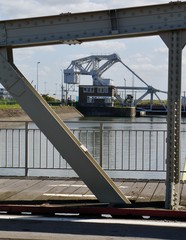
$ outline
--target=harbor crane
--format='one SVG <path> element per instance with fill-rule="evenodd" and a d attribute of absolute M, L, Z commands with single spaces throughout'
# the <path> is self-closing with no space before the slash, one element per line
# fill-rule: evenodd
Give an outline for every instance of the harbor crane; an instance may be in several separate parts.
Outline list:
<path fill-rule="evenodd" d="M 73 85 L 76 84 L 80 84 L 80 75 L 91 75 L 93 80 L 93 85 L 96 86 L 113 86 L 115 82 L 111 79 L 106 78 L 108 79 L 102 77 L 102 74 L 110 68 L 116 63 L 120 63 L 127 69 L 145 85 L 144 87 L 126 86 L 115 86 L 116 92 L 115 96 L 118 101 L 122 104 L 125 104 L 126 99 L 122 99 L 120 95 L 117 93 L 117 89 L 134 90 L 145 90 L 145 93 L 137 99 L 136 99 L 131 103 L 134 107 L 135 106 L 144 98 L 148 95 L 150 94 L 150 109 L 152 109 L 153 101 L 153 96 L 154 94 L 166 110 L 166 107 L 161 100 L 157 94 L 157 92 L 167 93 L 167 92 L 157 89 L 149 85 L 139 76 L 130 68 L 126 65 L 116 53 L 112 53 L 114 54 L 106 55 L 93 55 L 86 57 L 74 60 L 71 62 L 67 69 L 64 69 L 64 83 Z"/>

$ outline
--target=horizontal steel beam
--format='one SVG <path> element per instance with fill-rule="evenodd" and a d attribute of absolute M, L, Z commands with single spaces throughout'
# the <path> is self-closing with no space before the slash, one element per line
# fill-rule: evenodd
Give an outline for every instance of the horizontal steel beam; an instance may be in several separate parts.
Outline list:
<path fill-rule="evenodd" d="M 0 21 L 0 47 L 8 46 L 13 48 L 18 47 L 33 46 L 55 44 L 79 44 L 86 41 L 91 41 L 107 39 L 142 36 L 155 35 L 159 34 L 160 32 L 171 31 L 175 29 L 186 29 L 186 2 L 177 2 L 171 2 L 166 4 L 129 8 L 125 8 L 109 10 L 81 13 L 62 13 L 58 15 L 52 16 L 29 18 L 14 20 Z"/>

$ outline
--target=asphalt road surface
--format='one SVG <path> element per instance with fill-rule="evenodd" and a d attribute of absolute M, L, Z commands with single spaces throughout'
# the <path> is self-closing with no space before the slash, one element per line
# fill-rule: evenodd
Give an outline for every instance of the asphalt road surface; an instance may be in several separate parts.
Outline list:
<path fill-rule="evenodd" d="M 91 240 L 99 239 L 112 240 L 117 240 L 122 239 L 133 240 L 150 239 L 154 240 L 161 239 L 169 239 L 182 240 L 186 239 L 186 222 L 182 221 L 148 220 L 140 219 L 114 219 L 109 216 L 107 216 L 100 218 L 96 218 L 73 216 L 59 216 L 47 217 L 28 215 L 29 216 L 21 215 L 6 215 L 0 214 L 0 239 L 16 239 L 39 240 L 43 239 L 48 240 L 59 240 L 63 239 L 72 240 L 70 239 L 82 240 L 86 239 Z"/>

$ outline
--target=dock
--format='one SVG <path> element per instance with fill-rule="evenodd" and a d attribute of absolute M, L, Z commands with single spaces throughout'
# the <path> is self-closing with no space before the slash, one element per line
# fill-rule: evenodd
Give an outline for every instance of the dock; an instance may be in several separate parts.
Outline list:
<path fill-rule="evenodd" d="M 73 202 L 83 201 L 86 202 L 93 201 L 97 201 L 96 197 L 92 193 L 84 183 L 80 180 L 76 178 L 72 179 L 66 178 L 57 178 L 25 177 L 20 178 L 18 177 L 0 177 L 0 204 L 34 203 L 47 203 L 45 202 L 53 203 L 58 202 L 56 203 Z M 116 180 L 115 183 L 125 195 L 132 203 L 137 205 L 148 206 L 163 207 L 165 199 L 165 182 L 156 180 Z M 182 181 L 180 185 L 180 205 L 186 206 L 186 181 Z"/>
<path fill-rule="evenodd" d="M 13 177 L 10 178 L 6 177 L 0 179 L 0 214 L 2 215 L 6 214 L 37 215 L 45 215 L 49 216 L 65 214 L 80 216 L 100 216 L 98 217 L 110 216 L 113 218 L 142 218 L 146 217 L 151 218 L 176 219 L 186 219 L 186 181 L 182 181 L 180 185 L 180 206 L 178 210 L 173 210 L 165 209 L 165 181 L 149 180 L 116 180 L 115 183 L 130 201 L 133 204 L 113 205 L 105 202 L 100 203 L 84 183 L 79 179 L 68 178 L 64 179 L 55 178 L 55 179 L 39 177 L 23 177 L 25 178 Z"/>

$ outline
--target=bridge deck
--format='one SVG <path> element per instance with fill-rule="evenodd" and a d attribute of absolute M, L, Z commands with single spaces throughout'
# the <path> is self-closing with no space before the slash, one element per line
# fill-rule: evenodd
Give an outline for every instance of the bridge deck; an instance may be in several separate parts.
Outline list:
<path fill-rule="evenodd" d="M 0 203 L 30 202 L 47 202 L 65 200 L 75 201 L 80 200 L 96 200 L 95 196 L 91 192 L 88 188 L 81 180 L 75 179 L 64 179 L 24 178 L 4 178 L 0 177 Z M 120 181 L 115 181 L 118 186 L 128 199 L 137 204 L 157 204 L 165 202 L 165 182 L 156 180 L 152 181 L 146 180 L 124 180 Z M 186 181 L 181 183 L 180 193 L 181 193 L 180 201 L 180 205 L 186 206 Z"/>

